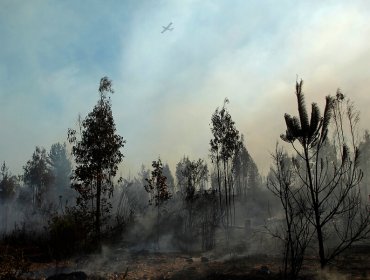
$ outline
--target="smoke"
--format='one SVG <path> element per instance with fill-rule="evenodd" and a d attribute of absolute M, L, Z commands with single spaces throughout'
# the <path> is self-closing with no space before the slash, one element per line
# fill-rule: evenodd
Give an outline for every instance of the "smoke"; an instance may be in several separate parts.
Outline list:
<path fill-rule="evenodd" d="M 19 204 L 15 201 L 11 201 L 13 202 L 8 202 L 0 204 L 0 222 L 0 232 L 3 234 L 7 234 L 14 230 L 14 229 L 18 227 L 18 228 L 22 226 L 23 222 L 27 221 L 26 216 L 26 212 L 22 211 L 22 210 L 19 206 Z"/>

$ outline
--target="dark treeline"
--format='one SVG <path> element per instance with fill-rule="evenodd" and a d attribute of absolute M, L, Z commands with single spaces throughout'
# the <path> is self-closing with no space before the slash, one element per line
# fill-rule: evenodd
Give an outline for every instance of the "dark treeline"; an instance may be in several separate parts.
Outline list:
<path fill-rule="evenodd" d="M 25 163 L 22 174 L 16 176 L 10 172 L 5 162 L 0 167 L 0 196 L 2 245 L 18 246 L 31 244 L 51 259 L 59 260 L 83 252 L 100 251 L 102 244 L 120 244 L 132 250 L 175 251 L 189 252 L 196 251 L 236 254 L 265 253 L 266 248 L 282 255 L 282 273 L 284 279 L 296 279 L 307 251 L 313 247 L 317 247 L 319 263 L 324 267 L 353 244 L 369 237 L 370 229 L 370 219 L 368 210 L 370 154 L 370 137 L 367 131 L 362 138 L 357 139 L 359 115 L 354 106 L 339 90 L 335 97 L 327 97 L 323 115 L 314 102 L 309 118 L 305 105 L 301 82 L 296 85 L 298 118 L 285 114 L 287 130 L 281 138 L 293 146 L 294 154 L 290 155 L 278 145 L 272 156 L 271 169 L 266 179 L 261 175 L 227 107 L 228 100 L 210 116 L 210 129 L 212 133 L 208 159 L 181 157 L 173 171 L 161 158 L 154 158 L 150 167 L 143 165 L 135 177 L 120 178 L 116 176 L 119 165 L 124 160 L 124 139 L 117 134 L 112 114 L 110 95 L 113 91 L 111 81 L 105 77 L 100 80 L 98 101 L 91 112 L 79 123 L 77 128 L 68 130 L 69 150 L 65 143 L 54 143 L 48 152 L 44 147 L 36 147 L 29 161 Z M 277 238 L 272 244 L 271 235 Z"/>

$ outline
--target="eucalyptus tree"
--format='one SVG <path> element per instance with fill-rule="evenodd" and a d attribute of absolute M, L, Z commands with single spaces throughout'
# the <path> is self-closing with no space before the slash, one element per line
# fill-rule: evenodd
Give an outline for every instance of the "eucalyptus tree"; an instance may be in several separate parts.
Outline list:
<path fill-rule="evenodd" d="M 315 229 L 321 267 L 325 267 L 329 262 L 354 243 L 367 237 L 370 232 L 370 212 L 366 210 L 361 199 L 361 191 L 359 187 L 363 174 L 359 167 L 359 151 L 356 140 L 356 132 L 359 116 L 352 103 L 345 100 L 345 96 L 338 90 L 335 97 L 327 96 L 323 115 L 321 115 L 319 107 L 316 103 L 312 103 L 311 115 L 309 119 L 302 90 L 303 82 L 301 81 L 296 83 L 295 91 L 298 105 L 298 117 L 285 114 L 285 120 L 287 128 L 286 133 L 280 136 L 283 140 L 291 144 L 295 150 L 300 160 L 293 160 L 296 172 L 306 191 L 303 198 L 308 202 L 308 209 L 301 209 Z M 333 135 L 333 142 L 336 148 L 337 158 L 334 163 L 323 155 L 323 149 L 328 138 L 330 123 L 332 123 Z M 335 240 L 335 244 L 329 247 L 327 243 L 328 239 Z"/>
<path fill-rule="evenodd" d="M 159 157 L 158 161 L 152 161 L 152 170 L 149 178 L 145 178 L 147 183 L 144 187 L 147 192 L 149 193 L 150 197 L 149 204 L 154 205 L 157 209 L 157 222 L 156 226 L 157 230 L 157 238 L 156 236 L 157 247 L 159 247 L 159 229 L 160 211 L 165 202 L 170 199 L 172 195 L 169 191 L 167 183 L 167 177 L 163 173 L 163 165 L 161 160 Z"/>
<path fill-rule="evenodd" d="M 256 164 L 251 156 L 248 151 L 244 143 L 244 138 L 242 134 L 241 138 L 239 150 L 235 155 L 232 162 L 233 167 L 233 171 L 236 195 L 239 199 L 246 200 L 247 194 L 249 191 L 253 196 L 253 192 L 260 184 L 261 178 Z"/>
<path fill-rule="evenodd" d="M 116 133 L 115 123 L 113 118 L 110 99 L 107 94 L 113 93 L 112 82 L 107 77 L 103 77 L 100 81 L 99 92 L 100 97 L 93 109 L 81 123 L 80 132 L 81 134 L 79 138 L 76 130 L 69 129 L 68 134 L 69 143 L 73 144 L 72 153 L 75 159 L 76 165 L 72 175 L 72 187 L 78 192 L 77 205 L 87 216 L 89 220 L 92 228 L 95 232 L 95 237 L 99 242 L 102 223 L 102 219 L 109 214 L 111 206 L 109 199 L 113 192 L 113 181 L 118 169 L 118 164 L 122 161 L 123 157 L 121 150 L 124 146 L 125 142 L 121 136 Z"/>
<path fill-rule="evenodd" d="M 224 214 L 226 227 L 233 223 L 232 207 L 234 200 L 234 195 L 232 167 L 233 167 L 232 160 L 238 152 L 240 147 L 240 135 L 235 126 L 235 122 L 232 120 L 231 116 L 226 107 L 226 104 L 230 101 L 226 98 L 221 109 L 217 108 L 213 114 L 211 120 L 211 130 L 213 137 L 210 141 L 210 155 L 212 162 L 214 165 L 217 176 L 217 180 L 219 199 L 219 205 L 221 210 Z"/>
<path fill-rule="evenodd" d="M 178 184 L 179 192 L 183 202 L 185 213 L 184 226 L 184 230 L 185 236 L 188 240 L 190 242 L 194 241 L 197 234 L 198 230 L 196 226 L 197 216 L 201 215 L 200 211 L 196 211 L 202 207 L 195 207 L 204 189 L 205 182 L 208 181 L 208 168 L 206 163 L 201 159 L 195 160 L 191 160 L 187 157 L 184 156 L 176 166 L 176 176 Z"/>
<path fill-rule="evenodd" d="M 40 208 L 45 199 L 46 195 L 49 191 L 52 185 L 53 181 L 53 175 L 49 159 L 46 151 L 44 148 L 36 147 L 34 153 L 33 151 L 32 157 L 26 164 L 23 168 L 24 170 L 23 179 L 26 185 L 32 189 L 32 205 L 37 208 Z"/>

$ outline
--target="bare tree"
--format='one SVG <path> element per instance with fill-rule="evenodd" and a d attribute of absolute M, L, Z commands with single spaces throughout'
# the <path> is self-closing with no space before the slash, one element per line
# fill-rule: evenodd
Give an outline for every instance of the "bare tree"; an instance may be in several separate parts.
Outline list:
<path fill-rule="evenodd" d="M 359 152 L 356 140 L 356 132 L 359 115 L 350 101 L 346 102 L 343 94 L 338 89 L 336 97 L 327 96 L 324 113 L 322 117 L 317 103 L 312 104 L 311 118 L 308 117 L 302 90 L 303 82 L 296 82 L 296 93 L 298 106 L 299 118 L 285 114 L 287 129 L 285 134 L 280 137 L 292 145 L 300 159 L 294 161 L 296 172 L 306 191 L 303 198 L 308 202 L 309 210 L 303 213 L 313 213 L 305 216 L 315 228 L 321 267 L 325 267 L 328 263 L 354 243 L 367 238 L 370 232 L 370 213 L 365 207 L 361 198 L 359 184 L 362 178 L 362 172 L 359 168 Z M 323 148 L 328 138 L 329 124 L 332 119 L 333 140 L 337 153 L 337 159 L 333 163 L 323 156 Z M 328 239 L 333 240 L 329 245 Z M 298 141 L 298 147 L 294 144 Z"/>
<path fill-rule="evenodd" d="M 312 232 L 309 221 L 306 217 L 310 214 L 307 210 L 302 194 L 304 186 L 297 181 L 294 168 L 287 154 L 283 150 L 276 145 L 275 153 L 272 155 L 273 161 L 273 166 L 270 171 L 267 181 L 267 187 L 279 200 L 283 209 L 284 221 L 280 228 L 268 228 L 269 232 L 275 237 L 281 240 L 283 244 L 283 279 L 297 279 L 299 273 L 304 259 L 305 252 L 312 236 Z"/>

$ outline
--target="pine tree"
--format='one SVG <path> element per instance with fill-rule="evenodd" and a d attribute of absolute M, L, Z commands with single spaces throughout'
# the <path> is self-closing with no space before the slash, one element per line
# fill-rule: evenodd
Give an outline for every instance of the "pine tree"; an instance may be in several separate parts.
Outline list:
<path fill-rule="evenodd" d="M 322 268 L 351 245 L 367 237 L 370 232 L 370 212 L 366 210 L 361 200 L 361 192 L 359 187 L 363 174 L 359 167 L 359 150 L 355 139 L 357 126 L 359 119 L 359 113 L 354 108 L 353 104 L 338 90 L 335 97 L 327 96 L 323 117 L 321 116 L 318 105 L 314 102 L 312 105 L 311 116 L 309 120 L 304 100 L 304 95 L 302 90 L 303 82 L 296 82 L 296 93 L 299 117 L 295 117 L 285 114 L 285 120 L 287 128 L 286 133 L 281 138 L 292 145 L 297 153 L 299 160 L 294 159 L 293 163 L 301 182 L 305 187 L 306 192 L 303 197 L 302 201 L 307 201 L 308 205 L 301 209 L 303 213 L 307 213 L 306 217 L 315 228 L 318 246 L 320 263 Z M 333 142 L 336 148 L 336 161 L 325 155 L 327 145 L 329 125 L 332 120 Z M 327 233 L 330 229 L 335 237 L 331 238 L 334 244 L 327 246 Z M 299 146 L 295 145 L 298 140 Z"/>

